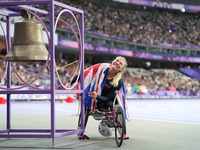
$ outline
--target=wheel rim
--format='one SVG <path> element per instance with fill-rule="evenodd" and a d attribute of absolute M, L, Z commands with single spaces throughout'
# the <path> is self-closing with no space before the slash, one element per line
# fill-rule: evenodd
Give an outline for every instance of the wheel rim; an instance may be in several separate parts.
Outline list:
<path fill-rule="evenodd" d="M 115 138 L 117 146 L 120 147 L 122 145 L 124 134 L 125 122 L 122 109 L 120 108 L 118 108 L 116 114 L 116 118 L 117 126 L 115 128 Z"/>

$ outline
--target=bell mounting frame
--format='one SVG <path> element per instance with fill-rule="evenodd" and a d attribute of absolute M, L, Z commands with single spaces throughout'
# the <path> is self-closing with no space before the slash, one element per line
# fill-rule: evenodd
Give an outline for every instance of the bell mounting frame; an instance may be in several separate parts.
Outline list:
<path fill-rule="evenodd" d="M 55 148 L 55 138 L 60 137 L 66 136 L 70 135 L 83 133 L 85 131 L 84 110 L 84 51 L 84 14 L 83 10 L 78 9 L 74 7 L 52 0 L 47 0 L 39 1 L 41 0 L 35 1 L 16 1 L 0 2 L 0 8 L 5 8 L 13 6 L 18 7 L 24 8 L 28 10 L 37 12 L 38 16 L 44 17 L 49 16 L 50 25 L 49 27 L 50 37 L 49 41 L 50 63 L 50 86 L 48 90 L 40 89 L 28 89 L 30 88 L 21 89 L 7 90 L 11 88 L 11 64 L 12 63 L 8 62 L 7 75 L 7 88 L 0 90 L 0 94 L 4 94 L 7 96 L 6 103 L 7 107 L 6 122 L 6 129 L 0 130 L 0 138 L 9 138 L 7 139 L 14 138 L 52 138 L 52 147 Z M 80 39 L 81 50 L 82 56 L 81 54 L 80 69 L 80 90 L 55 90 L 55 51 L 54 36 L 55 32 L 54 25 L 54 16 L 58 15 L 60 12 L 54 9 L 55 6 L 60 8 L 69 10 L 73 12 L 73 14 L 80 14 L 80 33 L 81 41 Z M 50 129 L 25 129 L 21 128 L 19 129 L 13 129 L 11 126 L 12 119 L 11 114 L 11 94 L 48 94 L 50 97 Z M 55 124 L 55 95 L 58 94 L 77 94 L 77 93 L 81 95 L 81 129 L 74 128 L 76 129 L 56 129 Z M 11 41 L 10 32 L 11 21 L 10 17 L 20 16 L 20 13 L 6 13 L 1 11 L 0 14 L 6 17 L 6 27 L 8 46 L 8 50 L 10 50 Z M 48 11 L 33 7 L 35 5 L 46 5 L 49 7 L 49 11 Z"/>

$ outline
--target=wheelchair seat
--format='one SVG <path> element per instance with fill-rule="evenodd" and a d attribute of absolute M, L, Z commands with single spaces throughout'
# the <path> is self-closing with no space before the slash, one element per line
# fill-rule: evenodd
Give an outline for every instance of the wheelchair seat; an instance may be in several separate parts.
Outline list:
<path fill-rule="evenodd" d="M 116 104 L 118 104 L 117 99 L 117 94 L 113 102 L 112 101 L 112 105 L 107 106 L 107 105 L 104 104 L 106 103 L 99 102 L 97 101 L 94 112 L 91 114 L 95 120 L 101 120 L 107 118 L 105 117 L 106 113 L 111 112 L 113 108 L 117 106 Z"/>
<path fill-rule="evenodd" d="M 97 109 L 96 108 L 93 114 L 91 114 L 95 120 L 101 120 L 105 118 L 105 116 L 106 112 L 100 111 Z"/>

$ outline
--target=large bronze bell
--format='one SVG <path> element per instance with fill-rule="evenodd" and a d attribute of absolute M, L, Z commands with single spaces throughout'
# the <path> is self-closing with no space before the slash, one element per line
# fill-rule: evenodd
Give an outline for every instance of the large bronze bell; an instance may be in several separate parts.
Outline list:
<path fill-rule="evenodd" d="M 12 47 L 8 54 L 4 57 L 4 61 L 19 62 L 34 61 L 47 60 L 48 54 L 48 52 L 45 46 L 43 38 L 42 25 L 40 22 L 34 19 L 34 15 L 24 10 L 21 12 L 22 18 L 15 23 L 14 33 L 14 37 Z"/>

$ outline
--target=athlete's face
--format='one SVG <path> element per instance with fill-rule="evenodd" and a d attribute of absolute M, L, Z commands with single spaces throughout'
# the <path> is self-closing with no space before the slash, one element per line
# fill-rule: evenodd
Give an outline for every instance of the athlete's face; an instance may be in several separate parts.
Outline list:
<path fill-rule="evenodd" d="M 114 67 L 112 68 L 119 72 L 120 70 L 121 72 L 126 64 L 126 62 L 123 57 L 118 57 L 112 62 L 111 67 Z"/>

